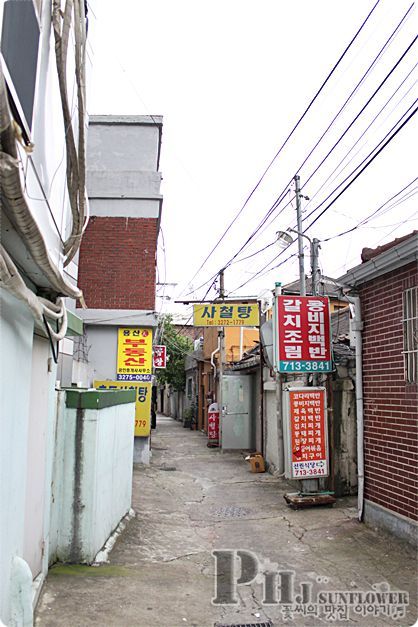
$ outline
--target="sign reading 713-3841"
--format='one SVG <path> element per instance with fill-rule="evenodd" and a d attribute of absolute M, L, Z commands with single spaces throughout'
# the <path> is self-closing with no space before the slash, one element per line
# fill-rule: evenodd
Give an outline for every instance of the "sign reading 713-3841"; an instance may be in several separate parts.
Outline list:
<path fill-rule="evenodd" d="M 277 296 L 276 307 L 278 344 L 276 352 L 277 356 L 277 371 L 282 373 L 287 372 L 329 372 L 333 370 L 331 349 L 329 303 L 328 297 L 314 296 L 282 296 Z"/>

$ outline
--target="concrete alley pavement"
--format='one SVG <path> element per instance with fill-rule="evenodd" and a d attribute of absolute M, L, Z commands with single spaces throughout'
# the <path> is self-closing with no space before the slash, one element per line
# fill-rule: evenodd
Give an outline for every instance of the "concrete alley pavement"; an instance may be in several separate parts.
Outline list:
<path fill-rule="evenodd" d="M 159 416 L 156 432 L 152 434 L 153 454 L 151 466 L 136 466 L 134 472 L 133 505 L 136 515 L 127 525 L 110 555 L 110 563 L 95 567 L 58 565 L 51 569 L 38 606 L 36 624 L 41 627 L 112 626 L 167 627 L 259 624 L 263 623 L 298 625 L 342 624 L 373 625 L 413 625 L 416 619 L 416 554 L 409 545 L 356 522 L 356 499 L 340 499 L 335 506 L 295 511 L 289 509 L 283 498 L 284 493 L 296 489 L 281 479 L 267 474 L 252 474 L 241 452 L 222 452 L 207 448 L 205 435 L 183 428 L 181 423 Z M 214 606 L 210 601 L 215 595 L 215 560 L 210 552 L 222 549 L 253 551 L 268 571 L 295 571 L 295 594 L 300 594 L 299 583 L 312 583 L 315 602 L 317 592 L 336 591 L 373 592 L 373 585 L 388 582 L 390 589 L 408 592 L 410 600 L 406 615 L 397 619 L 380 611 L 375 616 L 368 597 L 369 613 L 365 617 L 351 607 L 347 619 L 330 605 L 327 616 L 325 605 L 319 609 L 296 600 L 294 612 L 283 604 L 263 605 L 263 577 L 259 576 L 249 585 L 237 586 L 237 605 Z"/>

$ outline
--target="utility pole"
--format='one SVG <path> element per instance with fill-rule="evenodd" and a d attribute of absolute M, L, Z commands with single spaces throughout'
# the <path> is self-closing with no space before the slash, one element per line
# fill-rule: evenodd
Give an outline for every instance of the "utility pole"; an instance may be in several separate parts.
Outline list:
<path fill-rule="evenodd" d="M 218 331 L 218 336 L 220 340 L 220 356 L 219 379 L 219 445 L 222 451 L 222 439 L 223 417 L 223 396 L 222 391 L 223 375 L 225 359 L 225 334 L 224 327 L 220 327 Z M 224 269 L 222 269 L 219 274 L 220 282 L 219 296 L 222 301 L 225 297 L 224 274 Z"/>
<path fill-rule="evenodd" d="M 299 175 L 295 175 L 294 179 L 295 183 L 296 206 L 297 220 L 298 244 L 299 272 L 299 283 L 300 293 L 301 297 L 306 295 L 306 283 L 305 279 L 304 258 L 303 244 L 302 233 L 302 218 L 301 213 L 300 190 L 300 179 Z"/>
<path fill-rule="evenodd" d="M 299 175 L 295 175 L 294 179 L 295 183 L 296 204 L 297 222 L 298 249 L 299 267 L 299 290 L 301 296 L 306 296 L 306 285 L 304 261 L 303 242 L 302 220 L 301 209 L 300 179 Z M 301 488 L 303 493 L 314 493 L 318 491 L 318 479 L 306 479 L 301 481 Z M 308 378 L 306 374 L 302 375 L 303 386 L 308 385 Z M 315 262 L 312 256 L 312 268 L 317 266 L 317 257 Z M 311 252 L 312 254 L 314 252 L 313 243 L 312 241 Z M 314 278 L 312 275 L 312 283 L 314 282 Z"/>
<path fill-rule="evenodd" d="M 319 252 L 320 246 L 318 238 L 313 238 L 311 244 L 311 273 L 312 291 L 312 295 L 318 295 L 318 280 L 319 266 L 318 262 Z"/>
<path fill-rule="evenodd" d="M 276 372 L 276 401 L 277 423 L 278 447 L 278 464 L 277 471 L 279 475 L 283 475 L 285 470 L 285 451 L 283 427 L 283 407 L 282 390 L 283 376 L 280 372 Z M 277 297 L 281 295 L 282 292 L 281 283 L 276 281 L 274 294 L 276 304 L 277 302 Z M 274 308 L 275 313 L 275 317 L 277 320 L 277 312 Z"/>

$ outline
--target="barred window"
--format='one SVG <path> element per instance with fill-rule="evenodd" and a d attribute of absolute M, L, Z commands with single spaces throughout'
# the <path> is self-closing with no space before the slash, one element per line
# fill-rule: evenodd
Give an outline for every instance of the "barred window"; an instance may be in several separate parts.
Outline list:
<path fill-rule="evenodd" d="M 403 319 L 404 361 L 405 379 L 407 383 L 418 383 L 418 286 L 404 291 L 403 296 Z"/>
<path fill-rule="evenodd" d="M 190 400 L 192 397 L 192 378 L 188 378 L 187 381 L 187 396 Z"/>

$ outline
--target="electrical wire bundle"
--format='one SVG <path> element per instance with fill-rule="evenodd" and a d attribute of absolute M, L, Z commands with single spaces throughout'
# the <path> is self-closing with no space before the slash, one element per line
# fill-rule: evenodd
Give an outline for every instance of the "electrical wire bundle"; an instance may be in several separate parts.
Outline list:
<path fill-rule="evenodd" d="M 19 163 L 19 142 L 27 154 L 33 150 L 33 146 L 24 141 L 22 130 L 12 114 L 4 75 L 0 63 L 0 189 L 2 201 L 2 208 L 19 235 L 31 257 L 51 285 L 48 300 L 38 295 L 28 288 L 17 266 L 12 259 L 10 253 L 2 246 L 0 250 L 0 285 L 28 305 L 36 321 L 45 326 L 49 336 L 58 341 L 65 337 L 67 326 L 67 316 L 63 297 L 69 297 L 80 301 L 85 306 L 81 290 L 68 281 L 51 258 L 41 231 L 31 212 L 22 184 Z M 79 248 L 83 231 L 87 225 L 85 180 L 86 176 L 85 151 L 85 58 L 86 30 L 83 0 L 68 0 L 62 13 L 60 0 L 53 0 L 53 23 L 56 45 L 56 61 L 64 123 L 67 160 L 66 179 L 72 215 L 72 228 L 70 236 L 64 244 L 64 266 L 69 264 Z M 66 76 L 69 38 L 71 27 L 73 27 L 75 42 L 74 47 L 78 110 L 77 148 L 68 101 Z M 52 329 L 49 319 L 57 322 L 58 330 Z"/>

